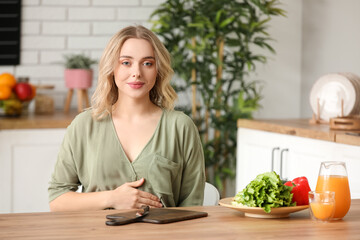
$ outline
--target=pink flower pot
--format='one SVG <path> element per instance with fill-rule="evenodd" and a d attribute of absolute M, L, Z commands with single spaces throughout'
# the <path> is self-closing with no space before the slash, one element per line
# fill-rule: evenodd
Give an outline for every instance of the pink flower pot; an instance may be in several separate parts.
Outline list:
<path fill-rule="evenodd" d="M 91 87 L 92 85 L 93 72 L 92 70 L 84 69 L 65 69 L 64 77 L 65 79 L 65 84 L 67 88 L 74 89 L 86 89 Z"/>

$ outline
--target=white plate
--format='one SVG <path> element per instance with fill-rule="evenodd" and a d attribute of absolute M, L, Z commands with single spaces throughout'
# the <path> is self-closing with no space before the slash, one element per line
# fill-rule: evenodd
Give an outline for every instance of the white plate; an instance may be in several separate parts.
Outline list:
<path fill-rule="evenodd" d="M 333 117 L 337 117 L 341 115 L 341 99 L 345 100 L 344 101 L 343 112 L 345 116 L 349 115 L 353 110 L 356 104 L 356 92 L 355 88 L 350 80 L 346 77 L 342 75 L 338 74 L 329 74 L 323 76 L 316 81 L 311 90 L 310 97 L 310 104 L 314 113 L 318 114 L 317 99 L 319 99 L 320 109 L 320 118 L 326 121 Z"/>
<path fill-rule="evenodd" d="M 236 206 L 232 205 L 233 197 L 229 197 L 229 198 L 220 199 L 219 204 L 222 206 L 234 209 L 239 211 L 244 212 L 245 216 L 249 217 L 260 218 L 284 218 L 289 216 L 289 214 L 309 208 L 309 205 L 297 206 L 291 207 L 287 207 L 271 208 L 271 212 L 270 213 L 266 213 L 263 208 L 258 207 Z"/>

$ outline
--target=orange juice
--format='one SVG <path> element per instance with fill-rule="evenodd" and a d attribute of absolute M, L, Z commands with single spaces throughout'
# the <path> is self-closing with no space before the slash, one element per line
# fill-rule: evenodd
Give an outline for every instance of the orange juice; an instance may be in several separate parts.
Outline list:
<path fill-rule="evenodd" d="M 329 219 L 333 217 L 334 209 L 334 202 L 314 202 L 310 203 L 311 210 L 314 216 L 318 219 L 325 220 Z"/>
<path fill-rule="evenodd" d="M 331 191 L 335 192 L 335 212 L 333 218 L 336 219 L 340 219 L 344 217 L 347 213 L 350 207 L 351 202 L 349 185 L 347 176 L 330 175 L 326 176 L 320 175 L 317 182 L 316 191 Z"/>

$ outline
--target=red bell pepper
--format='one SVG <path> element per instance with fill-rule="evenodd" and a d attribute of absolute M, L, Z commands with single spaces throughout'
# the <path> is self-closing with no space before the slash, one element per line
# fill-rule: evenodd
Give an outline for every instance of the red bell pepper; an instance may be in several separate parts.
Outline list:
<path fill-rule="evenodd" d="M 292 191 L 290 192 L 294 194 L 293 195 L 292 202 L 296 202 L 297 207 L 298 206 L 303 205 L 308 205 L 309 203 L 308 196 L 308 192 L 311 191 L 308 181 L 306 177 L 302 176 L 294 179 L 291 181 L 286 182 L 284 185 L 293 187 Z"/>

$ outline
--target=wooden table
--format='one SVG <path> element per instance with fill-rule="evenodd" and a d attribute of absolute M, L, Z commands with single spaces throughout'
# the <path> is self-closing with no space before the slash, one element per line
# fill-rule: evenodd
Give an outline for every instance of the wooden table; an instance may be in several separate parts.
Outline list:
<path fill-rule="evenodd" d="M 0 214 L 0 239 L 115 239 L 196 239 L 308 239 L 360 239 L 360 199 L 352 201 L 350 210 L 343 220 L 325 223 L 315 221 L 310 219 L 308 210 L 290 214 L 290 218 L 276 219 L 261 219 L 245 217 L 242 213 L 235 210 L 219 206 L 203 207 L 189 207 L 185 209 L 209 212 L 208 217 L 167 224 L 136 223 L 120 226 L 105 226 L 105 215 L 121 211 L 115 210 L 94 211 L 82 212 L 42 213 L 6 214 Z"/>

